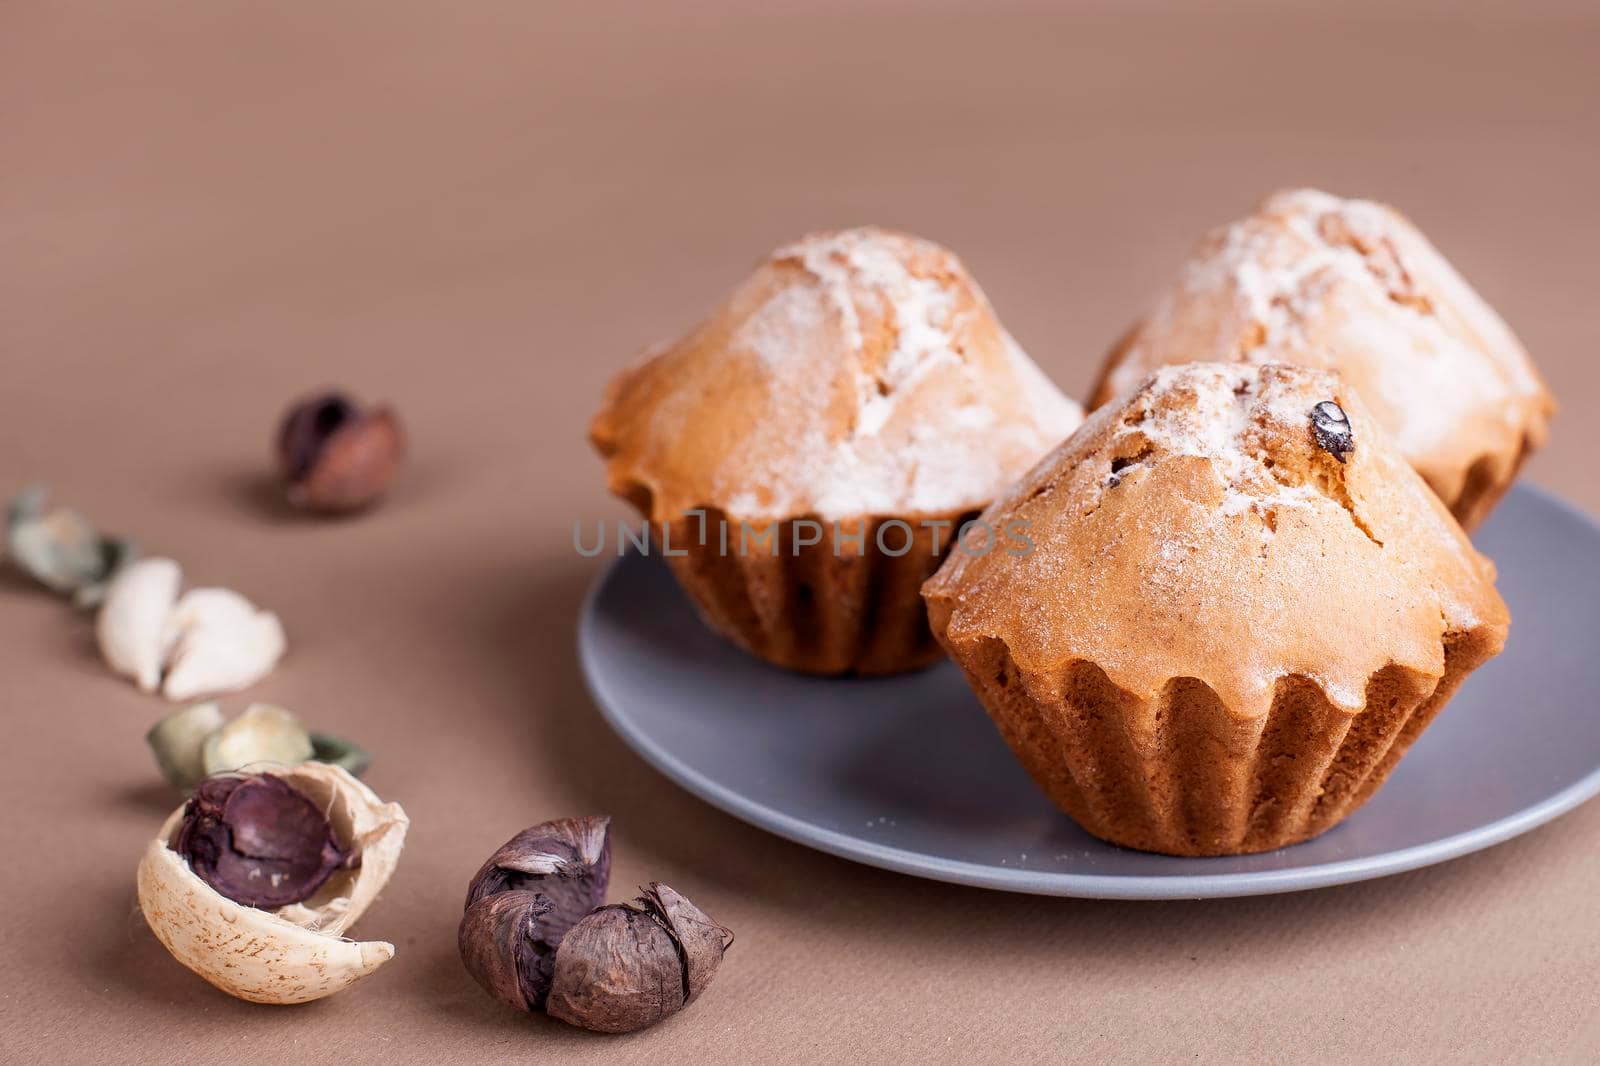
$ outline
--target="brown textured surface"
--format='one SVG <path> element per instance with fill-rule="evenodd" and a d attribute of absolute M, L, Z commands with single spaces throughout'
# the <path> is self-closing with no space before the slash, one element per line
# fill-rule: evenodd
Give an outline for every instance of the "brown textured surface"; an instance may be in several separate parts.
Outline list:
<path fill-rule="evenodd" d="M 1025 528 L 1034 548 L 1028 555 L 954 553 L 925 588 L 934 632 L 972 681 L 1012 747 L 1047 793 L 1094 834 L 1124 845 L 1186 856 L 1262 851 L 1304 840 L 1334 825 L 1367 798 L 1464 677 L 1502 647 L 1508 614 L 1493 586 L 1494 572 L 1337 374 L 1280 365 L 1203 364 L 1164 368 L 1131 393 L 1098 410 L 1082 429 L 982 516 L 993 528 Z M 1342 460 L 1316 445 L 1310 414 L 1326 400 L 1343 405 L 1353 442 Z"/>
<path fill-rule="evenodd" d="M 1093 405 L 1105 403 L 1160 365 L 1192 361 L 1284 362 L 1338 370 L 1366 400 L 1399 448 L 1469 530 L 1477 526 L 1509 486 L 1528 455 L 1545 443 L 1554 403 L 1520 342 L 1497 315 L 1407 218 L 1387 205 L 1302 188 L 1268 196 L 1248 217 L 1208 233 L 1150 313 L 1116 342 L 1094 390 Z"/>
<path fill-rule="evenodd" d="M 1078 659 L 1052 678 L 1028 680 L 999 639 L 983 639 L 956 650 L 963 668 L 1008 745 L 1049 798 L 1094 835 L 1128 847 L 1174 855 L 1208 855 L 1259 852 L 1299 842 L 1328 830 L 1370 798 L 1471 670 L 1498 651 L 1499 636 L 1480 632 L 1447 639 L 1444 676 L 1437 678 L 1390 666 L 1371 677 L 1365 706 L 1355 714 L 1333 705 L 1316 685 L 1296 676 L 1280 679 L 1266 715 L 1252 718 L 1231 713 L 1208 686 L 1193 677 L 1174 677 L 1155 698 L 1141 700 L 1110 682 L 1099 667 Z"/>
<path fill-rule="evenodd" d="M 1534 351 L 1565 412 L 1524 476 L 1598 511 L 1600 369 L 1593 289 L 1600 29 L 1580 8 L 1374 5 L 1349 19 L 1278 6 L 1049 13 L 1035 6 L 828 6 L 751 15 L 700 6 L 629 16 L 603 4 L 116 4 L 12 2 L 0 7 L 0 483 L 47 477 L 62 499 L 180 559 L 197 581 L 229 582 L 284 617 L 291 651 L 256 693 L 371 747 L 373 787 L 414 820 L 396 876 L 354 932 L 396 943 L 397 958 L 351 991 L 300 1009 L 266 1009 L 225 999 L 168 957 L 134 915 L 132 875 L 146 841 L 173 807 L 139 739 L 164 707 L 100 668 L 82 619 L 0 573 L 0 901 L 0 1059 L 9 1062 L 525 1062 L 1062 1061 L 1592 1061 L 1600 1051 L 1600 803 L 1481 854 L 1382 881 L 1272 898 L 1150 904 L 1041 899 L 926 883 L 814 853 L 723 816 L 651 772 L 607 731 L 583 692 L 571 651 L 577 603 L 601 563 L 573 553 L 571 520 L 628 517 L 605 493 L 583 430 L 617 357 L 685 327 L 761 250 L 814 227 L 878 220 L 957 247 L 1020 340 L 1055 380 L 1082 396 L 1103 351 L 1204 230 L 1269 189 L 1306 181 L 1403 205 Z M 711 989 L 660 1029 L 616 1040 L 571 1032 L 494 1004 L 459 966 L 454 939 L 467 880 L 494 847 L 535 820 L 594 811 L 615 815 L 615 900 L 652 878 L 670 882 L 739 935 Z M 391 499 L 371 515 L 327 525 L 286 516 L 263 485 L 282 406 L 327 382 L 397 406 L 413 447 Z"/>

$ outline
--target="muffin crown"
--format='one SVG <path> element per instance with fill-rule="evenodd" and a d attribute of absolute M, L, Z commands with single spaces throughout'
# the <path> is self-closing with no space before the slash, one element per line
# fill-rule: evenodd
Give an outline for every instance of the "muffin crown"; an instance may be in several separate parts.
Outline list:
<path fill-rule="evenodd" d="M 1353 712 L 1365 706 L 1369 680 L 1391 664 L 1434 678 L 1443 676 L 1445 641 L 1466 631 L 1487 632 L 1498 648 L 1509 621 L 1489 561 L 1477 553 L 1450 514 L 1395 449 L 1351 389 L 1335 373 L 1278 365 L 1190 364 L 1161 369 L 1125 398 L 1101 409 L 983 516 L 990 527 L 1024 533 L 1032 550 L 953 553 L 923 589 L 934 630 L 948 647 L 1001 640 L 1026 678 L 1056 678 L 1078 663 L 1095 664 L 1116 686 L 1142 699 L 1153 698 L 1175 679 L 1195 679 L 1209 687 L 1233 714 L 1265 715 L 1281 678 L 1304 678 L 1318 685 L 1334 705 Z"/>
<path fill-rule="evenodd" d="M 982 507 L 1078 425 L 1082 411 L 1044 376 L 1000 325 L 982 292 L 953 253 L 928 241 L 869 227 L 808 236 L 773 253 L 707 320 L 682 340 L 653 352 L 612 382 L 590 436 L 607 460 L 610 486 L 659 521 L 700 506 L 719 507 L 735 518 L 939 514 Z"/>
<path fill-rule="evenodd" d="M 1382 204 L 1303 189 L 1271 195 L 1250 217 L 1213 232 L 1202 242 L 1175 284 L 1118 347 L 1095 393 L 1096 405 L 1132 388 L 1154 367 L 1187 359 L 1280 362 L 1335 369 L 1358 391 L 1404 455 L 1448 502 L 1461 496 L 1475 464 L 1486 456 L 1509 463 L 1544 442 L 1554 405 L 1516 336 L 1421 233 L 1398 212 Z"/>

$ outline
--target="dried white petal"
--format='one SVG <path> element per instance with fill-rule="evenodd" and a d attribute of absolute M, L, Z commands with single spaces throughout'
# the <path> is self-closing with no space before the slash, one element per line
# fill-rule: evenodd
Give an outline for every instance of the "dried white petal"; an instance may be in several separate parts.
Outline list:
<path fill-rule="evenodd" d="M 173 813 L 147 848 L 137 875 L 139 903 L 150 928 L 176 959 L 214 985 L 239 998 L 264 1003 L 300 1003 L 324 997 L 368 975 L 394 955 L 393 945 L 380 941 L 357 943 L 340 936 L 375 898 L 395 869 L 409 822 L 399 804 L 383 803 L 372 791 L 338 767 L 311 763 L 271 770 L 326 810 L 335 833 L 361 853 L 358 869 L 336 873 L 310 900 L 272 911 L 246 907 L 225 898 L 204 882 L 168 844 L 182 818 L 183 807 Z"/>
<path fill-rule="evenodd" d="M 145 691 L 155 691 L 160 685 L 168 651 L 167 620 L 176 602 L 181 581 L 181 570 L 175 561 L 163 558 L 147 558 L 128 565 L 111 582 L 97 618 L 96 635 L 102 654 L 113 670 L 130 677 Z"/>
<path fill-rule="evenodd" d="M 277 616 L 259 609 L 239 593 L 220 588 L 193 589 L 178 600 L 167 622 L 166 635 L 170 643 L 163 694 L 176 700 L 246 688 L 268 674 L 286 649 L 285 635 Z"/>
<path fill-rule="evenodd" d="M 182 571 L 172 559 L 152 558 L 128 564 L 111 582 L 97 620 L 97 634 L 103 655 L 115 671 L 133 677 L 144 691 L 161 690 L 169 699 L 182 700 L 245 688 L 269 673 L 287 647 L 281 623 L 273 613 L 257 609 L 246 597 L 225 588 L 194 589 L 179 598 Z"/>

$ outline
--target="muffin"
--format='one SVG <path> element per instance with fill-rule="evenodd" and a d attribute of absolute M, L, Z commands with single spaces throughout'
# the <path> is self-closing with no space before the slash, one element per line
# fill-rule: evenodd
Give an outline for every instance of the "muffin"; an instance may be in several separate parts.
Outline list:
<path fill-rule="evenodd" d="M 812 235 L 776 251 L 695 330 L 615 377 L 591 426 L 591 439 L 606 460 L 609 487 L 644 514 L 681 585 L 713 628 L 759 657 L 782 667 L 817 674 L 885 674 L 918 668 L 939 658 L 917 591 L 954 540 L 954 533 L 1081 423 L 1081 409 L 1057 390 L 1000 325 L 981 291 L 954 254 L 931 242 L 871 227 Z"/>
<path fill-rule="evenodd" d="M 1495 571 L 1336 373 L 1272 364 L 1191 364 L 1161 369 L 1115 403 L 1103 407 L 984 516 L 989 525 L 1026 530 L 1030 552 L 953 553 L 923 589 L 934 633 L 955 660 L 1022 764 L 1053 801 L 1092 834 L 1131 848 L 1187 856 L 1257 852 L 1306 840 L 1336 824 L 1370 797 L 1467 675 L 1502 648 L 1510 618 L 1493 585 Z"/>
<path fill-rule="evenodd" d="M 1507 327 L 1409 221 L 1388 206 L 1301 189 L 1272 195 L 1250 217 L 1209 235 L 1147 317 L 1126 334 L 1110 355 L 1091 402 L 1096 407 L 1133 387 L 1158 366 L 1188 361 L 1284 363 L 1337 370 L 1362 398 L 1399 449 L 1469 531 L 1484 518 L 1509 486 L 1525 458 L 1545 441 L 1554 404 L 1520 343 Z"/>

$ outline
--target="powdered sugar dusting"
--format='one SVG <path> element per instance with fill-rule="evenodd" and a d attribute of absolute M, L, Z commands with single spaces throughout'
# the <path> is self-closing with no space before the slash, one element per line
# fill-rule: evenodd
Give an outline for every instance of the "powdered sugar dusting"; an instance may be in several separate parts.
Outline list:
<path fill-rule="evenodd" d="M 643 467 L 660 467 L 668 477 L 643 476 L 662 505 L 718 505 L 741 517 L 773 518 L 812 513 L 825 518 L 872 514 L 942 513 L 983 507 L 1081 422 L 1081 410 L 1048 380 L 995 321 L 986 299 L 955 257 L 935 244 L 881 230 L 866 228 L 814 235 L 778 249 L 704 326 L 643 372 L 671 374 L 670 385 L 654 389 L 642 425 L 626 426 Z M 699 472 L 701 485 L 677 483 Z"/>
<path fill-rule="evenodd" d="M 778 293 L 758 308 L 744 323 L 730 342 L 751 352 L 767 367 L 777 369 L 787 359 L 799 337 L 818 334 L 824 326 L 824 309 L 809 293 L 799 289 L 786 289 Z M 852 323 L 854 311 L 850 311 Z"/>
<path fill-rule="evenodd" d="M 1225 495 L 1220 514 L 1230 516 L 1267 507 L 1303 507 L 1326 501 L 1320 493 L 1303 484 L 1286 484 L 1269 474 L 1267 435 L 1308 424 L 1309 408 L 1294 405 L 1281 390 L 1256 388 L 1255 374 L 1237 366 L 1190 364 L 1161 368 L 1145 386 L 1149 394 L 1180 393 L 1190 401 L 1185 406 L 1156 406 L 1130 433 L 1154 446 L 1162 456 L 1188 456 L 1206 460 L 1224 484 Z"/>
<path fill-rule="evenodd" d="M 913 278 L 903 287 L 903 302 L 896 303 L 895 314 L 898 328 L 895 348 L 888 355 L 881 375 L 872 380 L 857 380 L 862 395 L 855 429 L 858 435 L 876 434 L 892 414 L 899 397 L 922 376 L 940 365 L 959 361 L 948 329 L 955 314 L 951 296 L 933 280 Z"/>
<path fill-rule="evenodd" d="M 1465 446 L 1517 447 L 1524 432 L 1542 438 L 1546 406 L 1542 388 L 1523 349 L 1507 327 L 1416 229 L 1386 206 L 1303 188 L 1271 196 L 1252 216 L 1212 234 L 1150 314 L 1107 382 L 1115 393 L 1127 392 L 1156 364 L 1194 359 L 1286 362 L 1339 369 L 1356 383 L 1404 454 L 1424 468 Z M 1498 440 L 1485 440 L 1485 427 L 1499 423 Z M 1474 425 L 1475 439 L 1462 441 L 1463 423 Z M 1473 454 L 1451 460 L 1464 468 Z"/>
<path fill-rule="evenodd" d="M 958 662 L 963 644 L 999 637 L 1023 674 L 1041 679 L 1039 691 L 1061 692 L 1062 670 L 1093 662 L 1113 684 L 1141 699 L 1155 699 L 1174 678 L 1194 678 L 1211 688 L 1232 714 L 1265 715 L 1280 680 L 1291 676 L 1314 682 L 1334 705 L 1354 712 L 1364 706 L 1373 673 L 1393 664 L 1436 678 L 1444 668 L 1444 634 L 1480 625 L 1504 626 L 1504 610 L 1492 590 L 1492 570 L 1373 423 L 1361 403 L 1329 372 L 1280 365 L 1228 363 L 1167 366 L 1115 403 L 1100 407 L 1074 436 L 984 515 L 991 527 L 1026 522 L 1035 549 L 1027 555 L 952 556 L 923 590 Z M 1313 430 L 1312 412 L 1329 400 L 1345 408 L 1355 446 L 1342 456 L 1329 451 Z"/>
<path fill-rule="evenodd" d="M 943 364 L 959 362 L 953 335 L 959 313 L 953 292 L 936 278 L 916 276 L 891 244 L 874 238 L 873 230 L 851 230 L 805 240 L 778 250 L 775 259 L 796 258 L 822 285 L 827 299 L 839 314 L 846 344 L 859 353 L 867 345 L 856 301 L 864 293 L 878 293 L 887 301 L 896 342 L 875 371 L 863 366 L 855 379 L 857 395 L 856 436 L 871 436 L 879 432 L 894 413 L 900 399 L 919 378 Z M 790 336 L 806 331 L 804 322 L 790 331 Z M 792 313 L 793 298 L 785 302 L 784 310 Z"/>

